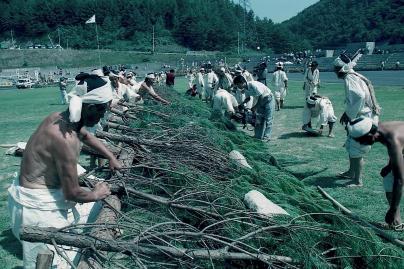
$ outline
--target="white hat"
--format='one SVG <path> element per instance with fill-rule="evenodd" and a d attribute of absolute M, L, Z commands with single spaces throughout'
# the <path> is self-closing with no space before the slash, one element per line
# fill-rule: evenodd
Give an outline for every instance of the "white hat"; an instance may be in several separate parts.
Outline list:
<path fill-rule="evenodd" d="M 313 96 L 310 96 L 306 98 L 306 102 L 311 105 L 315 105 L 317 100 L 317 98 Z"/>
<path fill-rule="evenodd" d="M 146 78 L 151 79 L 155 79 L 155 77 L 154 73 L 150 73 L 146 75 Z"/>
<path fill-rule="evenodd" d="M 276 66 L 279 67 L 283 67 L 283 62 L 280 62 L 276 63 Z"/>
<path fill-rule="evenodd" d="M 357 138 L 365 135 L 368 134 L 371 129 L 372 129 L 373 121 L 371 118 L 365 117 L 362 116 L 354 120 L 349 124 L 348 124 L 347 128 L 349 135 L 353 138 Z"/>
<path fill-rule="evenodd" d="M 220 70 L 221 72 L 225 73 L 225 71 L 226 71 L 224 67 L 221 67 Z"/>
<path fill-rule="evenodd" d="M 202 67 L 201 69 L 200 67 L 200 71 L 204 71 L 206 70 Z"/>

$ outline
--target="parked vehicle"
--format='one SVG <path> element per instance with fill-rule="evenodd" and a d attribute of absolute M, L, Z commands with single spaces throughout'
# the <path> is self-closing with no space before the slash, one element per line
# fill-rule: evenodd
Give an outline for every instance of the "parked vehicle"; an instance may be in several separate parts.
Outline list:
<path fill-rule="evenodd" d="M 16 86 L 18 89 L 27 88 L 31 88 L 34 84 L 31 80 L 30 78 L 19 78 L 17 81 Z"/>

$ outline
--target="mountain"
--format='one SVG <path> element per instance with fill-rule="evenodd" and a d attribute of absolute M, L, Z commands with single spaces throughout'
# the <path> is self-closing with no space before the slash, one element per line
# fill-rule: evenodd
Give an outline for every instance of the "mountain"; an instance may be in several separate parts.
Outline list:
<path fill-rule="evenodd" d="M 294 17 L 283 23 L 282 25 L 301 38 L 308 40 L 315 48 L 330 47 L 335 47 L 341 44 L 352 42 L 374 41 L 379 42 L 388 42 L 392 44 L 399 43 L 404 43 L 404 0 L 320 0 L 319 2 L 307 8 Z"/>

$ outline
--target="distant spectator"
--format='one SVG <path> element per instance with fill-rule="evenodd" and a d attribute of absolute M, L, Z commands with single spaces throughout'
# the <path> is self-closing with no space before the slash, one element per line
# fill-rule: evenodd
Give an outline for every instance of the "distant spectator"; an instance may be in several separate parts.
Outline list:
<path fill-rule="evenodd" d="M 175 71 L 174 69 L 170 69 L 169 73 L 166 74 L 166 85 L 170 87 L 173 87 L 175 83 Z"/>
<path fill-rule="evenodd" d="M 400 63 L 398 59 L 395 64 L 395 67 L 397 70 L 400 69 Z"/>
<path fill-rule="evenodd" d="M 384 70 L 385 64 L 384 60 L 383 62 L 382 60 L 380 66 L 381 66 L 381 70 Z"/>
<path fill-rule="evenodd" d="M 66 90 L 67 88 L 67 79 L 63 77 L 61 77 L 59 83 L 61 98 L 61 104 L 64 105 L 68 103 L 68 99 Z"/>

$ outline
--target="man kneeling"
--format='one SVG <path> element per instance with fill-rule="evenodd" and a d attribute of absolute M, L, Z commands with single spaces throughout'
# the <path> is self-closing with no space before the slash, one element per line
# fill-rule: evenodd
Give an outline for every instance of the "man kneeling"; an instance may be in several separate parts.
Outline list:
<path fill-rule="evenodd" d="M 94 202 L 105 198 L 111 193 L 107 183 L 98 183 L 92 191 L 80 187 L 78 181 L 77 165 L 80 151 L 80 141 L 95 149 L 109 160 L 109 166 L 112 170 L 121 168 L 120 164 L 110 151 L 95 137 L 86 130 L 85 126 L 91 127 L 98 123 L 108 108 L 112 99 L 112 90 L 110 84 L 97 75 L 91 74 L 81 75 L 81 80 L 73 90 L 74 94 L 70 100 L 69 109 L 63 112 L 54 113 L 45 118 L 30 138 L 26 147 L 21 164 L 19 178 L 16 178 L 8 190 L 8 205 L 11 217 L 13 234 L 19 239 L 20 230 L 22 226 L 48 227 L 61 228 L 72 224 L 85 222 L 78 213 L 75 206 L 77 202 L 82 203 Z M 55 253 L 53 246 L 42 243 L 33 243 L 22 241 L 23 249 L 24 268 L 35 268 L 35 263 L 38 252 L 50 248 Z M 70 267 L 60 256 L 56 255 L 53 261 L 54 268 L 66 268 Z M 76 253 L 70 249 L 65 252 L 72 261 L 76 258 Z"/>
<path fill-rule="evenodd" d="M 352 138 L 361 144 L 366 145 L 371 145 L 378 141 L 385 146 L 386 146 L 389 157 L 389 168 L 385 167 L 382 171 L 383 176 L 385 176 L 390 172 L 387 170 L 391 169 L 393 182 L 389 184 L 386 182 L 385 187 L 387 200 L 388 200 L 390 207 L 385 216 L 385 220 L 388 225 L 396 229 L 402 228 L 400 213 L 400 202 L 402 195 L 404 172 L 404 162 L 403 158 L 404 140 L 404 122 L 395 121 L 379 123 L 378 127 L 374 124 L 371 118 L 361 117 L 354 120 L 348 125 L 348 133 Z"/>
<path fill-rule="evenodd" d="M 328 137 L 334 137 L 333 131 L 333 127 L 337 119 L 334 114 L 334 110 L 331 101 L 326 97 L 324 97 L 317 95 L 313 96 L 306 97 L 306 103 L 304 107 L 303 114 L 303 124 L 302 129 L 310 133 L 314 132 L 311 122 L 312 118 L 319 118 L 318 122 L 320 125 L 320 129 L 315 133 L 321 135 L 323 131 L 324 126 L 328 124 L 329 130 Z"/>

